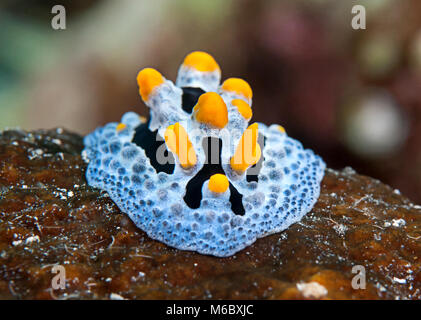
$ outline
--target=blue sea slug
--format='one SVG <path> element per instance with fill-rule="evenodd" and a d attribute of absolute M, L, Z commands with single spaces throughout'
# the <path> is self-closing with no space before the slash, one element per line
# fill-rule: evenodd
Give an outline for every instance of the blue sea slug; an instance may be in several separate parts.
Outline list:
<path fill-rule="evenodd" d="M 221 71 L 213 57 L 204 52 L 197 51 L 188 54 L 178 71 L 176 83 L 166 79 L 156 70 L 149 68 L 142 69 L 137 76 L 140 96 L 151 111 L 148 121 L 134 112 L 125 113 L 119 123 L 109 123 L 86 136 L 84 140 L 84 158 L 89 162 L 86 174 L 88 184 L 106 191 L 123 212 L 127 214 L 135 224 L 152 238 L 182 250 L 190 250 L 221 257 L 227 257 L 250 245 L 258 238 L 281 231 L 298 221 L 311 210 L 318 198 L 325 167 L 324 161 L 310 150 L 303 149 L 301 143 L 289 137 L 282 126 L 276 125 L 267 126 L 261 123 L 249 124 L 252 114 L 252 90 L 247 82 L 238 78 L 229 78 L 220 85 Z"/>

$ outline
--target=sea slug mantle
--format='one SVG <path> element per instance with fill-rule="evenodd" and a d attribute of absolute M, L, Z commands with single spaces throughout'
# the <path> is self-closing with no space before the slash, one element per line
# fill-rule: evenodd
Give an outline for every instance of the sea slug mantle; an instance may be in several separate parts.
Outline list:
<path fill-rule="evenodd" d="M 204 52 L 195 51 L 187 56 L 179 69 L 176 84 L 166 79 L 156 69 L 146 68 L 140 71 L 137 78 L 141 97 L 150 110 L 150 116 L 147 121 L 134 112 L 125 113 L 120 122 L 107 123 L 84 138 L 84 159 L 89 162 L 86 176 L 89 184 L 108 192 L 113 201 L 128 215 L 135 224 L 152 238 L 182 250 L 190 250 L 221 257 L 227 257 L 251 244 L 258 238 L 281 231 L 298 221 L 311 209 L 319 197 L 321 180 L 324 174 L 325 164 L 321 158 L 302 146 L 300 142 L 289 137 L 284 128 L 278 125 L 267 126 L 261 123 L 248 124 L 252 116 L 252 89 L 246 81 L 238 78 L 229 78 L 220 85 L 221 69 L 212 56 Z"/>

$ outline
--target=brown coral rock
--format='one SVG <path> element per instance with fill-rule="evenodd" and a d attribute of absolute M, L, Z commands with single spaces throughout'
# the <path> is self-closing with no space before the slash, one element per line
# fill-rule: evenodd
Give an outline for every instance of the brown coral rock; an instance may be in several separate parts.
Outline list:
<path fill-rule="evenodd" d="M 169 298 L 186 299 L 304 299 L 421 299 L 421 208 L 379 181 L 357 174 L 349 168 L 342 171 L 327 170 L 323 183 L 321 196 L 314 209 L 299 222 L 283 232 L 257 240 L 254 244 L 229 258 L 219 258 L 174 249 L 151 239 L 134 225 L 117 207 L 105 193 L 88 186 L 84 176 L 86 166 L 80 155 L 83 145 L 80 136 L 59 129 L 32 132 L 6 131 L 0 134 L 0 299 L 107 299 L 112 298 L 147 299 Z M 52 279 L 57 275 L 51 271 L 54 265 L 63 265 L 66 275 L 66 289 L 52 289 Z M 352 272 L 354 266 L 364 266 L 366 274 L 366 289 L 353 289 L 352 278 L 361 275 L 360 271 Z"/>

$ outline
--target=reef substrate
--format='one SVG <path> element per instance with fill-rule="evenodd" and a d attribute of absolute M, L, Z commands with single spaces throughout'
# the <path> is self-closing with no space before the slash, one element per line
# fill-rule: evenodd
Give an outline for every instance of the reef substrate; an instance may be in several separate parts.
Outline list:
<path fill-rule="evenodd" d="M 215 299 L 421 299 L 421 206 L 414 205 L 397 191 L 377 180 L 357 174 L 350 168 L 339 171 L 327 169 L 323 180 L 320 198 L 313 209 L 299 222 L 280 233 L 259 239 L 255 243 L 229 258 L 220 258 L 175 249 L 153 240 L 135 226 L 127 216 L 119 210 L 106 193 L 88 186 L 85 177 L 86 165 L 80 155 L 83 145 L 82 136 L 59 129 L 30 132 L 11 130 L 0 133 L 0 299 L 9 299 Z M 55 266 L 63 266 L 65 271 L 65 289 L 54 289 L 52 285 L 57 274 L 52 272 Z M 355 283 L 361 286 L 362 267 L 365 271 L 365 289 L 352 288 Z"/>

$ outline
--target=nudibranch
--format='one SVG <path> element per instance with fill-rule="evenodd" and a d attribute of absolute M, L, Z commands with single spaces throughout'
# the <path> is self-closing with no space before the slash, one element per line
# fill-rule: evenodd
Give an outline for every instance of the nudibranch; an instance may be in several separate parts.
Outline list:
<path fill-rule="evenodd" d="M 238 78 L 228 78 L 220 85 L 221 69 L 212 56 L 204 52 L 196 51 L 187 55 L 179 69 L 175 84 L 153 68 L 145 68 L 138 73 L 137 81 L 141 98 L 150 109 L 150 116 L 148 120 L 133 112 L 125 113 L 119 123 L 109 123 L 86 136 L 84 140 L 84 157 L 88 162 L 86 176 L 88 184 L 106 191 L 119 208 L 130 217 L 135 224 L 152 238 L 178 249 L 196 251 L 200 253 L 222 257 L 230 256 L 253 243 L 258 238 L 281 231 L 298 221 L 311 210 L 318 198 L 325 167 L 323 160 L 311 150 L 304 149 L 300 142 L 289 137 L 281 125 L 267 126 L 261 123 L 249 123 L 252 116 L 252 89 L 245 80 Z"/>

